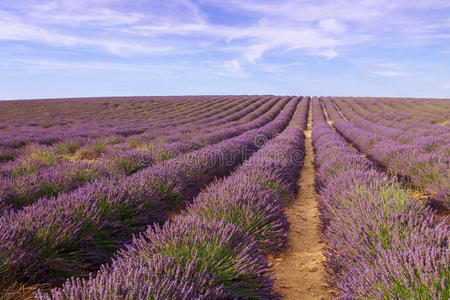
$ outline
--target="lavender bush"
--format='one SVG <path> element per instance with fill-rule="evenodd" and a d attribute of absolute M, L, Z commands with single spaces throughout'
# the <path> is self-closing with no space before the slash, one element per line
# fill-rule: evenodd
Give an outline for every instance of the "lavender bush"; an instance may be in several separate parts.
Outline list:
<path fill-rule="evenodd" d="M 55 199 L 44 199 L 15 213 L 9 213 L 0 220 L 0 236 L 2 241 L 0 251 L 6 259 L 2 263 L 2 279 L 32 282 L 52 282 L 57 283 L 72 275 L 82 276 L 94 270 L 107 261 L 111 254 L 121 246 L 131 240 L 132 235 L 143 230 L 146 225 L 156 222 L 162 223 L 167 217 L 168 208 L 172 209 L 183 206 L 205 186 L 216 177 L 221 177 L 226 175 L 260 147 L 256 142 L 258 136 L 265 136 L 264 142 L 276 134 L 287 125 L 298 103 L 298 98 L 293 98 L 276 118 L 259 129 L 248 131 L 242 135 L 159 164 L 143 170 L 130 177 L 115 177 L 111 179 L 102 179 L 68 194 L 63 194 Z M 12 230 L 9 225 L 13 220 L 16 224 Z M 35 251 L 37 241 L 41 251 Z M 31 222 L 38 225 L 29 227 Z"/>
<path fill-rule="evenodd" d="M 450 229 L 446 221 L 437 219 L 431 210 L 409 195 L 394 178 L 380 172 L 375 165 L 363 157 L 326 123 L 320 101 L 313 101 L 313 144 L 317 154 L 316 164 L 318 168 L 319 200 L 326 246 L 326 265 L 329 276 L 330 283 L 340 291 L 340 297 L 344 299 L 362 298 L 385 299 L 447 299 L 450 294 L 449 284 L 450 261 L 449 238 Z"/>
<path fill-rule="evenodd" d="M 40 299 L 62 299 L 73 294 L 76 299 L 92 294 L 99 298 L 104 298 L 110 295 L 120 298 L 138 295 L 144 299 L 185 299 L 192 297 L 203 299 L 245 298 L 262 299 L 279 298 L 278 294 L 272 292 L 273 281 L 265 258 L 261 252 L 279 251 L 286 243 L 288 224 L 282 210 L 281 200 L 288 193 L 296 189 L 296 181 L 303 157 L 304 127 L 308 109 L 309 99 L 305 98 L 301 102 L 294 118 L 283 132 L 264 146 L 230 176 L 211 185 L 195 199 L 186 212 L 161 228 L 149 227 L 145 234 L 139 236 L 117 256 L 111 264 L 103 266 L 100 272 L 86 280 L 72 279 L 61 288 L 52 290 L 49 294 L 38 294 Z M 172 258 L 178 262 L 177 269 L 179 275 L 176 279 L 169 271 L 161 281 L 156 283 L 152 271 L 171 267 Z M 129 265 L 140 266 L 144 263 L 150 265 L 143 267 L 136 267 L 137 273 L 131 276 Z M 287 125 L 291 116 L 285 116 L 283 123 Z M 274 169 L 274 173 L 267 175 L 268 166 Z M 163 283 L 176 281 L 176 285 L 169 286 Z M 161 255 L 168 258 L 166 262 L 161 262 Z M 279 179 L 275 174 L 282 175 Z"/>

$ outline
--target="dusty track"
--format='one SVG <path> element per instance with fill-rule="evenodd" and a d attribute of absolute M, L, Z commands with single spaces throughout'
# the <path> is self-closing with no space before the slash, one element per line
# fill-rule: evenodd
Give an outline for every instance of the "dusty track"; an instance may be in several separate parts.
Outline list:
<path fill-rule="evenodd" d="M 278 256 L 270 258 L 277 279 L 275 283 L 275 289 L 283 295 L 285 299 L 331 299 L 330 291 L 326 283 L 325 275 L 325 271 L 322 265 L 323 260 L 321 236 L 319 225 L 320 220 L 317 205 L 314 184 L 315 171 L 312 163 L 314 157 L 311 139 L 311 113 L 308 120 L 308 130 L 305 131 L 306 138 L 305 143 L 305 154 L 304 165 L 301 170 L 299 182 L 300 189 L 296 198 L 284 209 L 290 223 L 289 242 L 288 248 Z"/>

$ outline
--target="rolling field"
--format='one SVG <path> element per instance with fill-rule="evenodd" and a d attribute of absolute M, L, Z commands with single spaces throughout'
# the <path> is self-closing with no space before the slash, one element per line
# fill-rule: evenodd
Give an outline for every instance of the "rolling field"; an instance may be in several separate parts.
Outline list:
<path fill-rule="evenodd" d="M 450 100 L 430 99 L 281 96 L 180 96 L 0 101 L 0 299 L 346 299 L 450 299 Z"/>

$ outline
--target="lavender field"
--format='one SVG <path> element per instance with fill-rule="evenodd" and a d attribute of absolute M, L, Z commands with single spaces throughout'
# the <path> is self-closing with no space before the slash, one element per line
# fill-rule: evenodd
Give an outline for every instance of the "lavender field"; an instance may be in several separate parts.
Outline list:
<path fill-rule="evenodd" d="M 450 100 L 438 99 L 379 98 L 249 95 L 230 96 L 127 97 L 0 101 L 0 299 L 377 299 L 450 299 Z"/>

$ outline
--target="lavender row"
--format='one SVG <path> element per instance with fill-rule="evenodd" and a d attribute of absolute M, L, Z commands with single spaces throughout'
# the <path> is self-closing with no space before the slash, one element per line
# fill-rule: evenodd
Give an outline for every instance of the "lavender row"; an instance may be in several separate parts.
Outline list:
<path fill-rule="evenodd" d="M 246 98 L 234 98 L 222 97 L 213 102 L 205 100 L 199 101 L 192 106 L 186 107 L 183 109 L 178 108 L 174 113 L 174 111 L 170 111 L 161 116 L 151 119 L 151 123 L 161 124 L 168 125 L 175 125 L 173 124 L 180 121 L 183 123 L 199 120 L 206 117 L 210 116 L 212 106 L 219 107 L 230 107 L 237 99 L 239 103 Z"/>
<path fill-rule="evenodd" d="M 170 112 L 166 114 L 160 118 L 155 118 L 151 120 L 151 124 L 155 124 L 157 127 L 166 126 L 171 126 L 175 125 L 184 124 L 188 122 L 199 121 L 203 118 L 206 118 L 213 115 L 210 108 L 211 104 L 223 106 L 224 103 L 226 105 L 222 110 L 232 107 L 238 103 L 247 102 L 253 102 L 259 99 L 267 99 L 270 97 L 250 96 L 222 96 L 217 98 L 218 101 L 210 101 L 216 99 L 216 97 L 212 98 L 211 97 L 201 98 L 197 100 L 201 105 L 202 111 L 202 116 L 195 116 L 198 115 L 199 108 L 195 108 L 194 110 L 189 109 L 181 110 L 177 110 L 176 114 Z M 191 113 L 194 112 L 194 115 Z"/>
<path fill-rule="evenodd" d="M 25 173 L 31 173 L 37 169 L 41 170 L 47 166 L 53 166 L 59 162 L 64 163 L 58 156 L 58 152 L 62 151 L 64 153 L 77 151 L 79 144 L 72 142 L 66 145 L 62 144 L 60 148 L 57 144 L 57 150 L 44 146 L 36 145 L 32 145 L 24 151 L 25 158 L 14 163 L 2 166 L 2 173 L 10 175 Z M 117 146 L 122 140 L 107 138 L 100 142 L 91 142 L 92 147 L 87 144 L 84 149 L 81 149 L 80 154 L 84 154 L 81 158 L 91 159 L 96 157 L 96 153 L 104 153 L 105 149 L 111 148 L 109 145 Z M 9 173 L 8 170 L 12 170 Z"/>
<path fill-rule="evenodd" d="M 1 108 L 10 113 L 0 119 L 2 123 L 18 127 L 24 126 L 49 128 L 54 126 L 66 129 L 78 124 L 83 123 L 87 120 L 97 119 L 99 123 L 117 120 L 124 121 L 131 119 L 143 122 L 147 122 L 149 117 L 153 120 L 166 119 L 172 115 L 183 112 L 195 114 L 207 110 L 209 104 L 216 102 L 226 103 L 226 99 L 231 97 L 221 96 L 205 96 L 201 97 L 132 97 L 110 98 L 84 99 L 58 99 L 41 101 L 37 100 L 31 101 L 5 101 L 1 103 Z M 145 113 L 143 117 L 139 117 L 143 113 Z M 19 122 L 24 120 L 29 119 L 25 122 Z"/>
<path fill-rule="evenodd" d="M 130 145 L 136 144 L 134 145 L 141 148 L 155 145 L 159 145 L 192 138 L 200 134 L 207 134 L 222 129 L 239 125 L 246 122 L 250 116 L 254 116 L 252 120 L 262 114 L 262 110 L 258 108 L 264 104 L 265 107 L 272 106 L 276 103 L 277 98 L 272 98 L 252 99 L 248 101 L 244 101 L 234 105 L 232 109 L 226 111 L 221 113 L 215 113 L 211 116 L 194 123 L 185 124 L 171 129 L 164 128 L 164 130 L 154 130 L 135 136 L 127 141 Z"/>
<path fill-rule="evenodd" d="M 296 114 L 287 128 L 274 139 L 270 141 L 230 176 L 211 185 L 197 197 L 187 210 L 187 214 L 196 214 L 202 217 L 219 221 L 224 219 L 242 227 L 247 234 L 254 237 L 260 243 L 260 250 L 266 253 L 273 253 L 282 250 L 286 245 L 288 228 L 282 207 L 298 191 L 297 180 L 304 156 L 304 136 L 303 132 L 306 128 L 307 116 L 309 108 L 309 96 L 300 101 Z"/>
<path fill-rule="evenodd" d="M 21 176 L 17 178 L 1 178 L 2 187 L 0 189 L 0 211 L 10 208 L 19 208 L 31 204 L 42 196 L 55 196 L 62 192 L 68 192 L 96 179 L 121 175 L 130 175 L 141 169 L 162 161 L 176 157 L 180 154 L 198 149 L 204 146 L 213 144 L 238 135 L 250 129 L 260 127 L 276 116 L 287 102 L 288 97 L 276 102 L 270 101 L 254 111 L 254 115 L 259 117 L 248 123 L 194 138 L 188 142 L 177 142 L 153 148 L 147 151 L 134 151 L 114 152 L 107 156 L 105 160 L 97 163 L 91 163 L 81 162 L 68 164 L 63 162 L 53 167 L 43 168 L 31 176 Z M 273 106 L 274 102 L 278 104 Z M 263 111 L 267 112 L 261 115 Z"/>
<path fill-rule="evenodd" d="M 277 299 L 280 295 L 272 291 L 273 285 L 272 274 L 266 258 L 263 254 L 280 250 L 286 245 L 288 225 L 282 206 L 283 202 L 290 197 L 297 188 L 296 183 L 299 168 L 302 164 L 304 149 L 304 138 L 303 131 L 308 110 L 309 98 L 305 98 L 300 103 L 296 114 L 287 129 L 264 146 L 229 177 L 216 182 L 199 194 L 184 215 L 176 217 L 162 227 L 150 227 L 117 255 L 111 264 L 103 266 L 95 277 L 91 275 L 89 279 L 72 279 L 66 282 L 62 288 L 54 289 L 48 294 L 38 293 L 38 299 L 239 299 Z"/>
<path fill-rule="evenodd" d="M 144 133 L 135 135 L 125 141 L 125 145 L 135 148 L 149 148 L 149 146 L 161 144 L 170 143 L 184 139 L 189 139 L 196 135 L 208 133 L 229 127 L 239 125 L 239 122 L 232 122 L 242 118 L 247 114 L 251 113 L 263 104 L 268 102 L 272 104 L 276 103 L 276 98 L 268 99 L 251 98 L 247 101 L 231 101 L 230 107 L 221 107 L 221 109 L 213 108 L 211 105 L 211 110 L 206 117 L 203 114 L 203 118 L 190 123 L 183 123 L 183 126 L 173 127 L 177 121 L 172 121 L 170 129 L 166 125 L 163 130 L 157 128 L 148 131 Z"/>
<path fill-rule="evenodd" d="M 448 117 L 450 109 L 450 99 L 396 99 L 396 101 L 387 101 L 383 99 L 377 103 L 382 104 L 383 110 L 391 111 L 396 113 L 401 112 L 400 116 L 401 116 L 403 120 L 412 119 L 417 120 L 424 123 L 435 124 L 442 122 L 448 121 Z"/>
<path fill-rule="evenodd" d="M 128 120 L 131 112 L 134 116 L 137 109 L 150 113 L 145 117 L 150 116 L 161 115 L 165 113 L 175 112 L 181 108 L 194 105 L 202 104 L 202 99 L 212 100 L 212 97 L 111 97 L 109 98 L 80 98 L 71 99 L 69 98 L 61 99 L 22 101 L 2 101 L 1 106 L 2 110 L 8 111 L 9 114 L 0 116 L 0 122 L 14 126 L 20 125 L 29 126 L 70 126 L 87 120 L 91 120 L 97 117 L 100 122 L 107 120 Z M 49 118 L 49 112 L 55 112 Z M 18 121 L 24 121 L 28 118 L 28 121 L 24 123 Z M 221 97 L 214 97 L 216 99 Z"/>
<path fill-rule="evenodd" d="M 257 100 L 257 97 L 248 98 L 242 97 L 237 98 L 226 98 L 222 100 L 215 102 L 206 102 L 205 105 L 200 113 L 198 110 L 188 111 L 183 111 L 179 113 L 175 114 L 170 114 L 164 119 L 151 120 L 150 124 L 150 128 L 158 129 L 161 128 L 170 128 L 185 124 L 196 124 L 201 123 L 205 120 L 207 122 L 209 117 L 217 118 L 222 116 L 222 113 L 227 113 L 229 111 L 236 112 L 235 107 L 238 105 L 243 104 L 244 106 Z"/>
<path fill-rule="evenodd" d="M 370 121 L 381 129 L 386 128 L 398 137 L 402 135 L 407 135 L 403 139 L 407 141 L 410 139 L 412 143 L 425 143 L 434 139 L 436 141 L 440 140 L 444 144 L 448 146 L 450 135 L 449 130 L 443 126 L 421 122 L 411 118 L 410 114 L 402 117 L 402 112 L 398 110 L 393 111 L 391 114 L 386 114 L 376 105 L 375 110 L 369 111 L 364 107 L 368 104 L 364 101 L 347 101 L 339 99 L 334 99 L 334 101 L 344 114 L 349 113 L 357 117 L 366 119 Z"/>
<path fill-rule="evenodd" d="M 56 196 L 61 193 L 69 192 L 93 181 L 102 178 L 111 178 L 115 176 L 120 176 L 131 175 L 139 170 L 149 166 L 153 164 L 152 156 L 150 151 L 145 151 L 127 150 L 129 151 L 111 153 L 109 157 L 99 162 L 80 161 L 70 162 L 61 162 L 56 165 L 37 170 L 34 174 L 26 174 L 21 176 L 0 178 L 0 214 L 9 209 L 19 209 L 25 206 L 33 203 L 42 197 L 49 196 Z"/>
<path fill-rule="evenodd" d="M 12 280 L 31 283 L 42 282 L 57 284 L 69 276 L 84 276 L 89 272 L 94 271 L 103 263 L 108 261 L 110 256 L 125 243 L 129 242 L 133 234 L 144 230 L 147 225 L 155 222 L 161 225 L 167 218 L 169 209 L 181 208 L 214 178 L 227 175 L 233 168 L 241 163 L 269 138 L 273 136 L 287 125 L 298 103 L 298 98 L 293 98 L 275 120 L 258 129 L 247 132 L 242 135 L 162 163 L 143 170 L 128 178 L 121 177 L 96 181 L 69 194 L 63 194 L 56 199 L 42 200 L 18 212 L 5 214 L 0 220 L 0 251 L 2 259 L 0 270 L 0 281 L 7 283 Z"/>
<path fill-rule="evenodd" d="M 385 125 L 381 125 L 371 121 L 373 114 L 364 114 L 369 120 L 357 114 L 348 106 L 340 105 L 338 101 L 335 101 L 343 114 L 347 117 L 348 120 L 365 129 L 390 138 L 399 143 L 412 146 L 416 148 L 417 152 L 426 153 L 443 157 L 447 156 L 450 152 L 450 132 L 441 126 L 434 126 L 444 130 L 436 130 L 432 128 L 426 129 L 426 134 L 422 130 L 422 126 L 415 126 L 411 125 L 407 128 L 397 129 L 396 123 L 392 123 Z"/>
<path fill-rule="evenodd" d="M 19 159 L 19 162 L 10 166 L 3 166 L 3 169 L 11 169 L 17 172 L 16 170 L 20 170 L 22 164 L 26 165 L 31 164 L 37 164 L 37 167 L 42 167 L 46 165 L 53 165 L 59 159 L 60 161 L 59 155 L 62 155 L 75 153 L 77 155 L 73 158 L 88 159 L 94 159 L 110 148 L 110 145 L 115 146 L 120 144 L 126 142 L 123 138 L 117 137 L 108 137 L 100 139 L 86 140 L 80 139 L 69 141 L 65 143 L 58 144 L 51 148 L 47 146 L 34 145 L 30 145 L 31 149 L 26 149 L 23 151 L 24 159 Z M 166 131 L 170 135 L 173 131 Z M 84 143 L 84 147 L 80 148 Z"/>
<path fill-rule="evenodd" d="M 382 114 L 384 119 L 386 119 L 397 122 L 400 127 L 410 122 L 414 122 L 426 126 L 432 126 L 437 125 L 447 118 L 450 107 L 448 100 L 440 99 L 419 99 L 385 98 L 359 98 L 337 97 L 336 99 L 343 101 L 350 105 L 356 103 L 373 112 Z"/>
<path fill-rule="evenodd" d="M 96 159 L 110 148 L 106 146 L 121 144 L 125 145 L 136 146 L 162 135 L 160 130 L 153 131 L 155 133 L 138 134 L 131 138 L 126 139 L 121 136 L 113 136 L 97 138 L 82 138 L 70 139 L 56 144 L 51 148 L 47 146 L 36 145 L 30 145 L 30 147 L 38 148 L 40 146 L 46 156 L 52 156 L 52 160 L 68 158 L 81 159 Z M 234 107 L 219 114 L 219 108 L 210 105 L 210 112 L 214 114 L 214 117 L 209 117 L 202 120 L 202 125 L 198 125 L 188 124 L 189 127 L 178 128 L 170 129 L 165 128 L 163 137 L 169 136 L 176 140 L 182 136 L 189 132 L 204 130 L 206 125 L 210 125 L 209 129 L 207 129 L 212 131 L 217 130 L 214 123 L 222 125 L 219 127 L 237 125 L 227 121 L 232 121 L 243 116 L 236 108 L 244 108 L 243 111 L 250 112 L 256 107 L 261 105 L 262 101 L 256 103 L 244 101 L 240 102 L 235 101 L 231 101 Z M 30 160 L 29 155 L 25 155 L 30 151 L 26 148 L 17 154 L 7 148 L 0 148 L 0 159 L 3 161 L 11 160 L 19 154 L 23 155 L 18 157 L 19 162 L 11 165 L 2 166 L 2 169 L 20 169 L 22 164 L 33 164 L 45 163 L 45 159 L 35 159 L 35 161 Z M 31 155 L 37 154 L 31 151 Z M 244 107 L 251 103 L 248 107 Z M 145 140 L 141 140 L 145 136 Z M 164 141 L 157 141 L 159 143 Z"/>
<path fill-rule="evenodd" d="M 369 157 L 388 169 L 393 174 L 398 175 L 409 182 L 411 182 L 416 188 L 424 190 L 432 196 L 432 201 L 445 207 L 450 209 L 450 160 L 441 154 L 440 150 L 430 151 L 423 150 L 416 144 L 403 144 L 389 137 L 388 128 L 385 129 L 385 136 L 375 133 L 374 130 L 366 130 L 343 119 L 336 116 L 336 120 L 333 124 L 337 131 L 344 136 L 361 151 L 369 155 Z M 335 115 L 339 114 L 334 106 L 328 99 L 324 99 L 327 111 L 330 115 Z M 369 126 L 371 122 L 363 119 L 359 119 L 357 124 L 364 123 Z M 435 145 L 434 143 L 429 146 Z"/>
<path fill-rule="evenodd" d="M 139 105 L 134 113 L 127 121 L 112 121 L 107 120 L 94 122 L 89 121 L 93 119 L 98 119 L 98 115 L 93 117 L 88 121 L 83 122 L 74 126 L 54 126 L 50 127 L 46 126 L 41 127 L 37 126 L 14 128 L 8 130 L 4 130 L 0 136 L 1 145 L 8 145 L 16 147 L 20 147 L 29 142 L 36 142 L 44 144 L 50 144 L 73 137 L 96 137 L 100 135 L 111 134 L 116 134 L 126 136 L 139 133 L 144 132 L 149 128 L 149 123 L 145 120 L 139 120 L 136 116 L 137 110 L 139 110 Z M 191 117 L 201 113 L 209 112 L 209 104 L 207 100 L 203 105 L 205 110 L 197 110 L 193 107 L 190 111 Z M 53 111 L 52 117 L 58 117 L 58 113 L 53 109 L 49 108 L 46 115 Z M 67 115 L 67 119 L 79 118 L 68 113 L 62 113 L 63 116 Z M 168 123 L 167 121 L 160 123 L 166 126 L 175 120 L 171 119 L 172 121 Z M 222 104 L 227 104 L 226 98 L 219 101 Z M 240 101 L 240 97 L 236 97 L 236 101 Z M 148 109 L 148 114 L 151 114 L 151 109 Z M 67 122 L 66 118 L 63 122 Z M 86 103 L 86 101 L 82 105 Z"/>
<path fill-rule="evenodd" d="M 182 124 L 199 122 L 202 123 L 208 120 L 209 117 L 217 118 L 217 114 L 219 117 L 221 112 L 225 112 L 230 109 L 234 112 L 239 111 L 239 106 L 242 104 L 241 109 L 251 103 L 257 102 L 261 98 L 256 96 L 251 97 L 243 97 L 227 99 L 224 100 L 225 105 L 220 105 L 223 107 L 218 111 L 213 112 L 209 110 L 199 116 L 193 117 L 188 113 L 184 112 L 178 116 L 170 116 L 165 122 L 159 121 L 157 122 L 157 126 L 161 128 L 169 126 L 177 126 Z"/>
<path fill-rule="evenodd" d="M 126 147 L 131 149 L 138 146 L 142 146 L 145 141 L 141 139 L 142 135 L 132 139 L 125 140 L 121 137 L 112 137 L 97 139 L 74 139 L 57 144 L 52 148 L 42 146 L 30 145 L 39 151 L 24 151 L 31 152 L 31 156 L 39 156 L 30 158 L 29 155 L 18 159 L 16 162 L 7 164 L 2 166 L 1 173 L 12 173 L 10 175 L 26 173 L 33 173 L 33 171 L 38 169 L 42 172 L 47 172 L 43 169 L 49 165 L 54 165 L 59 160 L 62 168 L 67 165 L 75 154 L 75 159 L 96 159 L 109 152 L 116 154 L 119 152 L 113 149 L 121 146 L 119 153 L 124 151 Z M 244 107 L 248 104 L 245 100 L 230 110 L 223 113 L 218 113 L 213 117 L 206 118 L 201 126 L 191 126 L 188 128 L 192 131 L 200 132 L 205 129 L 207 125 L 213 125 L 213 121 L 216 123 L 221 122 L 219 127 L 209 126 L 207 131 L 211 132 L 220 128 L 235 126 L 239 123 L 229 121 L 238 119 L 242 117 L 244 113 L 250 112 L 256 107 L 260 106 L 264 101 L 260 99 L 259 103 L 254 103 L 238 112 L 237 109 Z M 187 127 L 183 125 L 183 130 L 165 130 L 165 140 L 172 142 L 187 138 L 193 134 L 187 134 L 189 131 Z M 0 158 L 4 156 L 4 160 L 11 159 L 14 157 L 11 151 L 2 152 L 0 148 Z M 67 159 L 59 159 L 61 155 L 65 156 L 69 155 Z M 145 135 L 146 140 L 153 136 Z M 160 135 L 157 131 L 153 138 Z M 158 143 L 163 143 L 162 139 L 159 139 Z M 229 122 L 224 125 L 223 122 Z M 208 124 L 205 122 L 212 122 Z M 255 100 L 250 101 L 255 102 Z"/>
<path fill-rule="evenodd" d="M 41 147 L 46 149 L 47 155 L 56 156 L 69 156 L 69 158 L 84 159 L 97 159 L 107 148 L 108 144 L 133 143 L 138 142 L 137 138 L 141 138 L 145 136 L 147 141 L 155 138 L 161 135 L 161 130 L 151 130 L 152 134 L 146 133 L 140 133 L 135 131 L 134 138 L 130 142 L 130 137 L 126 140 L 122 135 L 94 138 L 84 137 L 86 138 L 71 138 L 68 140 L 57 143 L 52 148 L 46 147 Z M 225 105 L 221 105 L 218 109 L 214 104 L 209 106 L 209 112 L 214 114 L 214 118 L 210 117 L 202 120 L 204 129 L 206 122 L 220 122 L 221 120 L 231 116 L 243 116 L 236 112 L 234 107 L 220 114 L 219 109 Z M 0 152 L 5 154 L 0 156 L 4 161 L 13 159 L 18 157 L 19 162 L 15 165 L 2 166 L 2 168 L 16 169 L 22 165 L 20 164 L 39 163 L 39 161 L 30 161 L 25 157 L 19 157 L 20 152 L 5 148 L 1 148 L 5 150 Z M 164 130 L 165 135 L 173 136 L 177 134 L 185 134 L 190 131 L 184 126 L 182 130 L 174 128 Z M 230 105 L 236 105 L 237 103 L 244 106 L 251 102 L 243 101 L 241 102 L 239 98 L 235 98 Z M 188 124 L 192 127 L 191 131 L 202 129 L 198 124 L 195 128 L 192 124 Z M 27 149 L 21 151 L 23 155 L 27 153 Z M 38 145 L 30 145 L 33 147 L 38 147 Z M 212 127 L 211 132 L 216 128 Z"/>
<path fill-rule="evenodd" d="M 107 134 L 116 134 L 120 138 L 123 136 L 128 136 L 140 134 L 143 132 L 148 131 L 148 126 L 140 125 L 130 122 L 130 130 L 115 131 L 116 129 L 113 124 L 109 124 L 105 130 L 105 124 L 100 125 L 102 130 L 100 135 L 104 136 Z M 97 125 L 95 124 L 93 125 L 88 123 L 83 126 L 80 131 L 80 134 L 75 134 L 75 136 L 80 137 L 77 139 L 84 137 L 91 140 L 93 139 L 93 135 L 89 133 L 94 133 L 94 138 L 99 135 L 98 130 L 94 129 Z M 206 101 L 205 108 L 207 112 L 212 112 L 216 113 L 221 106 L 223 107 L 228 102 L 223 102 L 227 99 L 210 104 Z M 64 133 L 60 134 L 57 138 L 61 141 L 68 140 L 63 136 L 67 136 L 72 139 L 74 135 L 66 131 L 69 130 L 66 128 Z M 45 129 L 45 128 L 41 130 L 43 134 L 48 136 L 49 134 L 55 136 L 59 134 L 51 129 Z M 15 128 L 13 139 L 21 139 L 21 133 Z M 204 111 L 190 111 L 189 113 L 195 117 Z M 241 98 L 236 98 L 231 101 L 230 105 L 241 102 Z M 4 136 L 3 143 L 7 143 L 8 139 L 8 136 Z M 170 123 L 165 123 L 166 127 L 172 124 Z M 172 123 L 176 122 L 176 119 L 172 119 Z M 8 135 L 8 132 L 4 131 L 4 135 Z M 8 153 L 15 153 L 11 149 Z M 20 141 L 19 144 L 23 144 Z M 113 126 L 109 128 L 108 126 Z"/>
<path fill-rule="evenodd" d="M 378 171 L 373 163 L 362 156 L 329 126 L 325 121 L 320 101 L 313 101 L 313 144 L 316 155 L 315 163 L 318 168 L 316 181 L 320 192 L 318 199 L 323 223 L 327 270 L 330 276 L 330 282 L 340 293 L 341 299 L 448 299 L 450 295 L 449 281 L 450 277 L 450 252 L 449 248 L 450 228 L 444 220 L 439 221 L 432 212 L 406 193 L 396 181 Z"/>
<path fill-rule="evenodd" d="M 235 136 L 244 132 L 261 126 L 273 119 L 280 112 L 284 105 L 289 101 L 290 97 L 284 97 L 275 102 L 267 102 L 254 111 L 246 115 L 244 123 L 231 128 L 227 128 L 204 135 L 199 135 L 190 140 L 177 143 L 162 145 L 153 151 L 158 152 L 160 156 L 165 157 L 175 155 L 178 153 L 200 148 L 202 146 L 212 142 L 208 141 L 220 140 L 226 137 L 230 137 Z"/>
<path fill-rule="evenodd" d="M 364 114 L 364 118 L 351 109 L 358 105 L 354 103 L 350 106 L 344 105 L 339 101 L 334 100 L 333 102 L 336 103 L 343 115 L 351 122 L 365 129 L 390 138 L 402 144 L 414 146 L 418 152 L 428 153 L 443 156 L 450 151 L 450 140 L 444 136 L 438 137 L 429 135 L 434 135 L 430 130 L 428 135 L 424 135 L 423 132 L 416 133 L 416 127 L 411 127 L 406 131 L 401 129 L 397 129 L 397 126 L 394 127 L 395 123 L 387 125 L 381 125 L 369 120 L 372 119 L 370 114 Z M 330 99 L 324 99 L 327 111 L 332 112 L 336 110 Z M 338 112 L 338 116 L 334 119 L 343 119 Z M 436 135 L 442 135 L 442 130 L 440 133 L 436 131 Z"/>
<path fill-rule="evenodd" d="M 236 111 L 236 107 L 238 103 L 240 107 L 244 107 L 251 102 L 254 105 L 249 105 L 250 110 L 242 109 L 244 111 L 249 112 L 255 108 L 254 102 L 259 98 L 255 98 L 248 101 L 241 101 L 237 98 L 229 104 L 235 106 L 230 109 L 220 113 L 216 105 L 209 105 L 209 112 L 208 116 L 213 113 L 213 117 L 201 119 L 201 125 L 194 125 L 195 123 L 184 124 L 183 128 L 178 128 L 168 129 L 166 126 L 162 136 L 162 130 L 148 130 L 144 133 L 140 133 L 136 132 L 125 140 L 123 136 L 113 136 L 97 138 L 81 138 L 71 139 L 57 143 L 51 150 L 53 155 L 68 155 L 77 159 L 97 159 L 107 148 L 104 147 L 112 142 L 113 144 L 124 143 L 137 146 L 145 142 L 151 141 L 160 136 L 178 139 L 180 135 L 182 136 L 189 132 L 204 130 L 207 122 L 211 125 L 215 125 L 219 124 L 223 128 L 223 123 L 228 121 L 230 117 L 233 118 L 240 118 L 243 116 L 240 111 Z M 217 130 L 215 126 L 210 126 L 208 130 L 211 131 Z M 264 100 L 261 99 L 257 105 L 256 107 L 260 106 Z M 106 141 L 110 143 L 105 144 Z"/>

